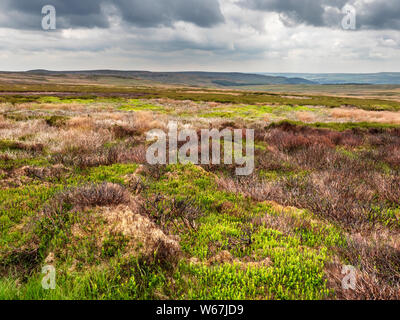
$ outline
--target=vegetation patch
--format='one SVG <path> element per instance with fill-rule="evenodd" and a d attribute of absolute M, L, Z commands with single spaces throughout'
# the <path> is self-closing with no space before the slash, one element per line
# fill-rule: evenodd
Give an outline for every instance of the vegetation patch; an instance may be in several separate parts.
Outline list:
<path fill-rule="evenodd" d="M 300 100 L 298 96 L 245 91 L 188 90 L 164 87 L 110 88 L 106 86 L 28 86 L 33 90 L 52 90 L 59 94 L 23 95 L 3 95 L 0 115 L 0 299 L 399 299 L 400 161 L 400 133 L 397 124 L 367 122 L 335 121 L 328 108 L 340 110 L 398 110 L 398 102 L 381 100 L 315 96 L 308 94 Z M 152 129 L 166 129 L 170 120 L 178 121 L 179 127 L 189 127 L 199 131 L 206 128 L 255 129 L 255 168 L 252 175 L 237 177 L 233 165 L 214 165 L 172 164 L 149 166 L 146 160 L 146 132 Z M 354 265 L 357 277 L 357 288 L 350 292 L 341 288 L 342 265 Z M 41 268 L 50 264 L 57 268 L 56 290 L 43 290 Z M 18 86 L 1 88 L 19 90 Z"/>

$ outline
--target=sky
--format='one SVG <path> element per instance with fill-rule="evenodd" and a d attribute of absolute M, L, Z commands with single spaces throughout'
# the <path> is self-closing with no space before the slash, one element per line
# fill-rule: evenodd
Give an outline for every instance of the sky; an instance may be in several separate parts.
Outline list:
<path fill-rule="evenodd" d="M 34 69 L 61 70 L 86 70 L 101 69 L 171 71 L 265 72 L 339 73 L 400 72 L 400 0 L 394 0 L 81 0 L 0 0 L 0 71 L 22 71 Z M 56 30 L 46 30 L 42 29 L 42 20 L 49 21 L 46 12 L 42 15 L 42 7 L 52 5 L 56 11 Z M 355 21 L 355 28 L 347 28 Z M 342 10 L 345 5 L 351 13 Z"/>

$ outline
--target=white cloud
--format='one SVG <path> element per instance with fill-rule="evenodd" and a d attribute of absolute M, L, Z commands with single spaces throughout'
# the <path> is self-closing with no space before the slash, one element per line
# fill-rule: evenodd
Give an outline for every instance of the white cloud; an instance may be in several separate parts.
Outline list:
<path fill-rule="evenodd" d="M 128 25 L 121 20 L 114 17 L 110 22 L 110 27 L 105 29 L 94 28 L 90 29 L 76 28 L 64 29 L 53 32 L 0 29 L 0 70 L 23 70 L 41 68 L 62 70 L 95 69 L 99 68 L 133 70 L 191 70 L 264 72 L 362 72 L 399 71 L 397 65 L 400 60 L 400 36 L 396 30 L 370 30 L 348 31 L 335 28 L 319 27 L 302 24 L 291 27 L 285 26 L 278 13 L 253 10 L 239 6 L 236 0 L 220 0 L 220 6 L 225 22 L 209 28 L 204 28 L 188 22 L 178 21 L 169 26 L 145 28 Z"/>

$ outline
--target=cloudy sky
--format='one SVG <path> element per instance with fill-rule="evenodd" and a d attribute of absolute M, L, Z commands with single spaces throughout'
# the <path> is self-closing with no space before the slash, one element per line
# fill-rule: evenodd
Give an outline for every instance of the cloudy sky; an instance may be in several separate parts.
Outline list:
<path fill-rule="evenodd" d="M 196 70 L 213 71 L 266 72 L 363 72 L 400 71 L 400 0 L 394 0 L 0 0 L 0 70 L 16 71 L 42 68 L 54 70 L 102 69 L 169 71 Z M 57 16 L 57 29 L 53 31 L 42 30 L 42 7 L 46 5 L 54 5 Z M 356 10 L 356 30 L 344 30 L 341 21 L 347 15 L 341 11 L 345 5 L 352 5 Z"/>

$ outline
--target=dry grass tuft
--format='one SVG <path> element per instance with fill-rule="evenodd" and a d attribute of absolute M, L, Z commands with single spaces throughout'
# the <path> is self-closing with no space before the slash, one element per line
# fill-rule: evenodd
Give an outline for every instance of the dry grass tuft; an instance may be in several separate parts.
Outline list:
<path fill-rule="evenodd" d="M 39 167 L 25 166 L 19 169 L 14 170 L 11 174 L 15 177 L 15 176 L 19 176 L 24 175 L 32 178 L 36 178 L 42 180 L 44 180 L 48 178 L 57 179 L 61 178 L 62 176 L 70 171 L 71 170 L 62 165 L 53 165 L 55 166 L 45 167 Z"/>
<path fill-rule="evenodd" d="M 135 129 L 136 129 L 138 133 L 143 134 L 153 129 L 157 129 L 166 130 L 167 128 L 166 122 L 164 118 L 159 115 L 155 115 L 153 112 L 147 111 L 142 111 L 140 112 L 136 112 L 135 115 Z"/>
<path fill-rule="evenodd" d="M 316 122 L 317 118 L 317 115 L 311 112 L 307 112 L 304 111 L 300 112 L 296 112 L 296 119 L 303 122 L 308 123 Z"/>
<path fill-rule="evenodd" d="M 149 262 L 171 263 L 175 264 L 178 260 L 181 254 L 180 246 L 178 241 L 168 236 L 147 217 L 135 213 L 129 208 L 125 206 L 120 206 L 116 208 L 108 208 L 103 211 L 102 215 L 110 226 L 110 230 L 115 233 L 121 233 L 129 239 L 128 255 L 139 256 Z"/>
<path fill-rule="evenodd" d="M 364 122 L 374 122 L 392 124 L 400 124 L 400 115 L 398 112 L 380 111 L 369 111 L 358 109 L 351 109 L 335 108 L 330 111 L 331 118 L 338 119 L 345 121 Z"/>

